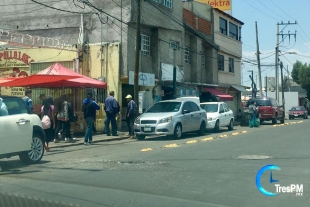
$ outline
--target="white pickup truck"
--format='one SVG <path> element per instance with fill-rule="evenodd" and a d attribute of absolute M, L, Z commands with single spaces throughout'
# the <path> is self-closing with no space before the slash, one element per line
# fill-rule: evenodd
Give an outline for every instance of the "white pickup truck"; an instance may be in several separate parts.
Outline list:
<path fill-rule="evenodd" d="M 18 155 L 23 162 L 27 164 L 34 164 L 39 162 L 42 158 L 44 154 L 44 138 L 45 136 L 39 116 L 35 114 L 28 114 L 27 109 L 25 103 L 23 99 L 19 97 L 9 96 L 0 96 L 0 101 L 0 158 L 7 158 Z"/>

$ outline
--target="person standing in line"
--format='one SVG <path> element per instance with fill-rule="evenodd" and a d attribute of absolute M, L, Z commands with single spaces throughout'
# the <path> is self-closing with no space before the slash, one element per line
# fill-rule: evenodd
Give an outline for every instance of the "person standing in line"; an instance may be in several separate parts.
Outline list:
<path fill-rule="evenodd" d="M 82 109 L 84 113 L 84 118 L 86 122 L 87 126 L 85 134 L 84 143 L 84 145 L 90 145 L 92 142 L 92 138 L 93 126 L 96 113 L 96 110 L 100 110 L 100 106 L 93 100 L 92 99 L 92 93 L 88 92 L 87 95 L 88 96 L 84 99 Z"/>
<path fill-rule="evenodd" d="M 25 101 L 27 109 L 27 111 L 29 114 L 33 114 L 33 106 L 31 98 L 32 94 L 32 91 L 29 89 L 28 88 L 25 92 L 25 97 L 22 99 Z"/>
<path fill-rule="evenodd" d="M 125 97 L 128 103 L 126 117 L 126 122 L 128 127 L 129 133 L 130 138 L 128 139 L 133 139 L 134 137 L 134 122 L 136 114 L 137 107 L 136 103 L 132 100 L 132 96 L 129 94 Z"/>
<path fill-rule="evenodd" d="M 40 94 L 39 98 L 41 101 L 43 106 L 44 103 L 45 98 L 46 100 L 46 95 L 44 94 Z"/>
<path fill-rule="evenodd" d="M 250 101 L 249 110 L 250 116 L 249 125 L 252 129 L 253 126 L 255 126 L 256 117 L 257 111 L 257 107 L 255 105 L 256 103 L 252 100 Z"/>
<path fill-rule="evenodd" d="M 107 136 L 111 136 L 110 132 L 110 128 L 109 126 L 111 121 L 112 129 L 112 136 L 118 136 L 117 132 L 116 115 L 118 112 L 118 105 L 116 100 L 114 97 L 114 91 L 112 91 L 108 94 L 111 95 L 107 97 L 105 101 L 105 104 L 104 109 L 106 113 L 105 127 L 107 134 Z"/>
<path fill-rule="evenodd" d="M 69 121 L 68 112 L 68 103 L 66 100 L 66 95 L 62 95 L 58 103 L 57 110 L 57 126 L 55 131 L 55 135 L 54 142 L 57 142 L 61 140 L 61 134 L 63 130 L 67 130 L 68 129 L 64 128 L 68 126 L 64 123 Z"/>
<path fill-rule="evenodd" d="M 51 140 L 53 140 L 54 136 L 55 123 L 54 114 L 54 107 L 53 102 L 51 97 L 50 97 L 43 100 L 43 105 L 41 108 L 41 117 L 42 117 L 46 115 L 49 117 L 51 124 L 50 128 L 46 129 L 44 129 L 45 135 L 45 146 L 46 152 L 49 152 L 49 147 L 48 145 Z"/>

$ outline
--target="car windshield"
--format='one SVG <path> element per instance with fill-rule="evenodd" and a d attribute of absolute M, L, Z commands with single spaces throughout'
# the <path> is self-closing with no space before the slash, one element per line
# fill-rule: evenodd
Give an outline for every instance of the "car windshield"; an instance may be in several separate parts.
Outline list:
<path fill-rule="evenodd" d="M 202 104 L 199 106 L 207 112 L 212 113 L 219 111 L 218 110 L 218 104 Z"/>
<path fill-rule="evenodd" d="M 304 107 L 293 107 L 292 106 L 291 111 L 298 111 L 305 110 Z"/>
<path fill-rule="evenodd" d="M 179 111 L 181 104 L 181 102 L 159 102 L 155 104 L 149 108 L 146 112 L 147 113 L 158 113 L 171 112 L 175 112 Z"/>
<path fill-rule="evenodd" d="M 268 99 L 251 99 L 247 102 L 246 107 L 249 107 L 250 104 L 249 104 L 251 100 L 257 103 L 255 104 L 258 106 L 271 106 L 270 100 Z"/>

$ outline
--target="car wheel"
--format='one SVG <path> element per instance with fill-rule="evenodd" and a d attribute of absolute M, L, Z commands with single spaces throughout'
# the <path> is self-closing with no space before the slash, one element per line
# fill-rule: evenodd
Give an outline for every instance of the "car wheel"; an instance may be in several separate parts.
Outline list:
<path fill-rule="evenodd" d="M 277 124 L 277 116 L 275 116 L 272 120 L 272 124 Z"/>
<path fill-rule="evenodd" d="M 307 115 L 305 114 L 303 118 L 306 119 L 307 119 Z"/>
<path fill-rule="evenodd" d="M 206 130 L 206 125 L 204 121 L 203 121 L 200 126 L 200 128 L 198 132 L 199 135 L 201 136 L 205 134 Z"/>
<path fill-rule="evenodd" d="M 281 125 L 282 124 L 286 121 L 284 121 L 285 119 L 284 118 L 284 114 L 280 121 Z"/>
<path fill-rule="evenodd" d="M 214 128 L 214 132 L 217 132 L 215 133 L 219 132 L 219 120 L 217 120 Z"/>
<path fill-rule="evenodd" d="M 263 119 L 260 119 L 260 124 L 261 124 L 265 121 Z"/>
<path fill-rule="evenodd" d="M 32 137 L 31 149 L 30 151 L 22 152 L 19 154 L 20 160 L 26 164 L 35 164 L 39 162 L 42 158 L 44 154 L 44 141 L 42 137 L 43 136 L 37 135 L 35 134 L 33 138 Z"/>
<path fill-rule="evenodd" d="M 228 127 L 228 130 L 233 130 L 233 120 L 231 118 L 230 123 Z"/>
<path fill-rule="evenodd" d="M 136 135 L 138 141 L 139 140 L 144 140 L 146 136 L 144 135 Z"/>
<path fill-rule="evenodd" d="M 177 124 L 175 128 L 173 137 L 176 139 L 178 139 L 182 137 L 182 128 L 181 124 Z"/>

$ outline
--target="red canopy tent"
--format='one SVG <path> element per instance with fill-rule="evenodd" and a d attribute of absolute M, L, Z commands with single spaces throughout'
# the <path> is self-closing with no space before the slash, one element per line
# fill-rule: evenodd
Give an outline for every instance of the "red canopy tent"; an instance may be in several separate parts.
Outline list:
<path fill-rule="evenodd" d="M 14 80 L 2 83 L 0 81 L 0 86 L 19 87 L 29 87 L 34 88 L 38 87 L 57 88 L 61 88 L 65 87 L 76 88 L 80 87 L 107 88 L 107 83 L 99 81 L 77 73 L 65 67 L 58 63 L 53 65 L 36 74 L 27 77 Z"/>

